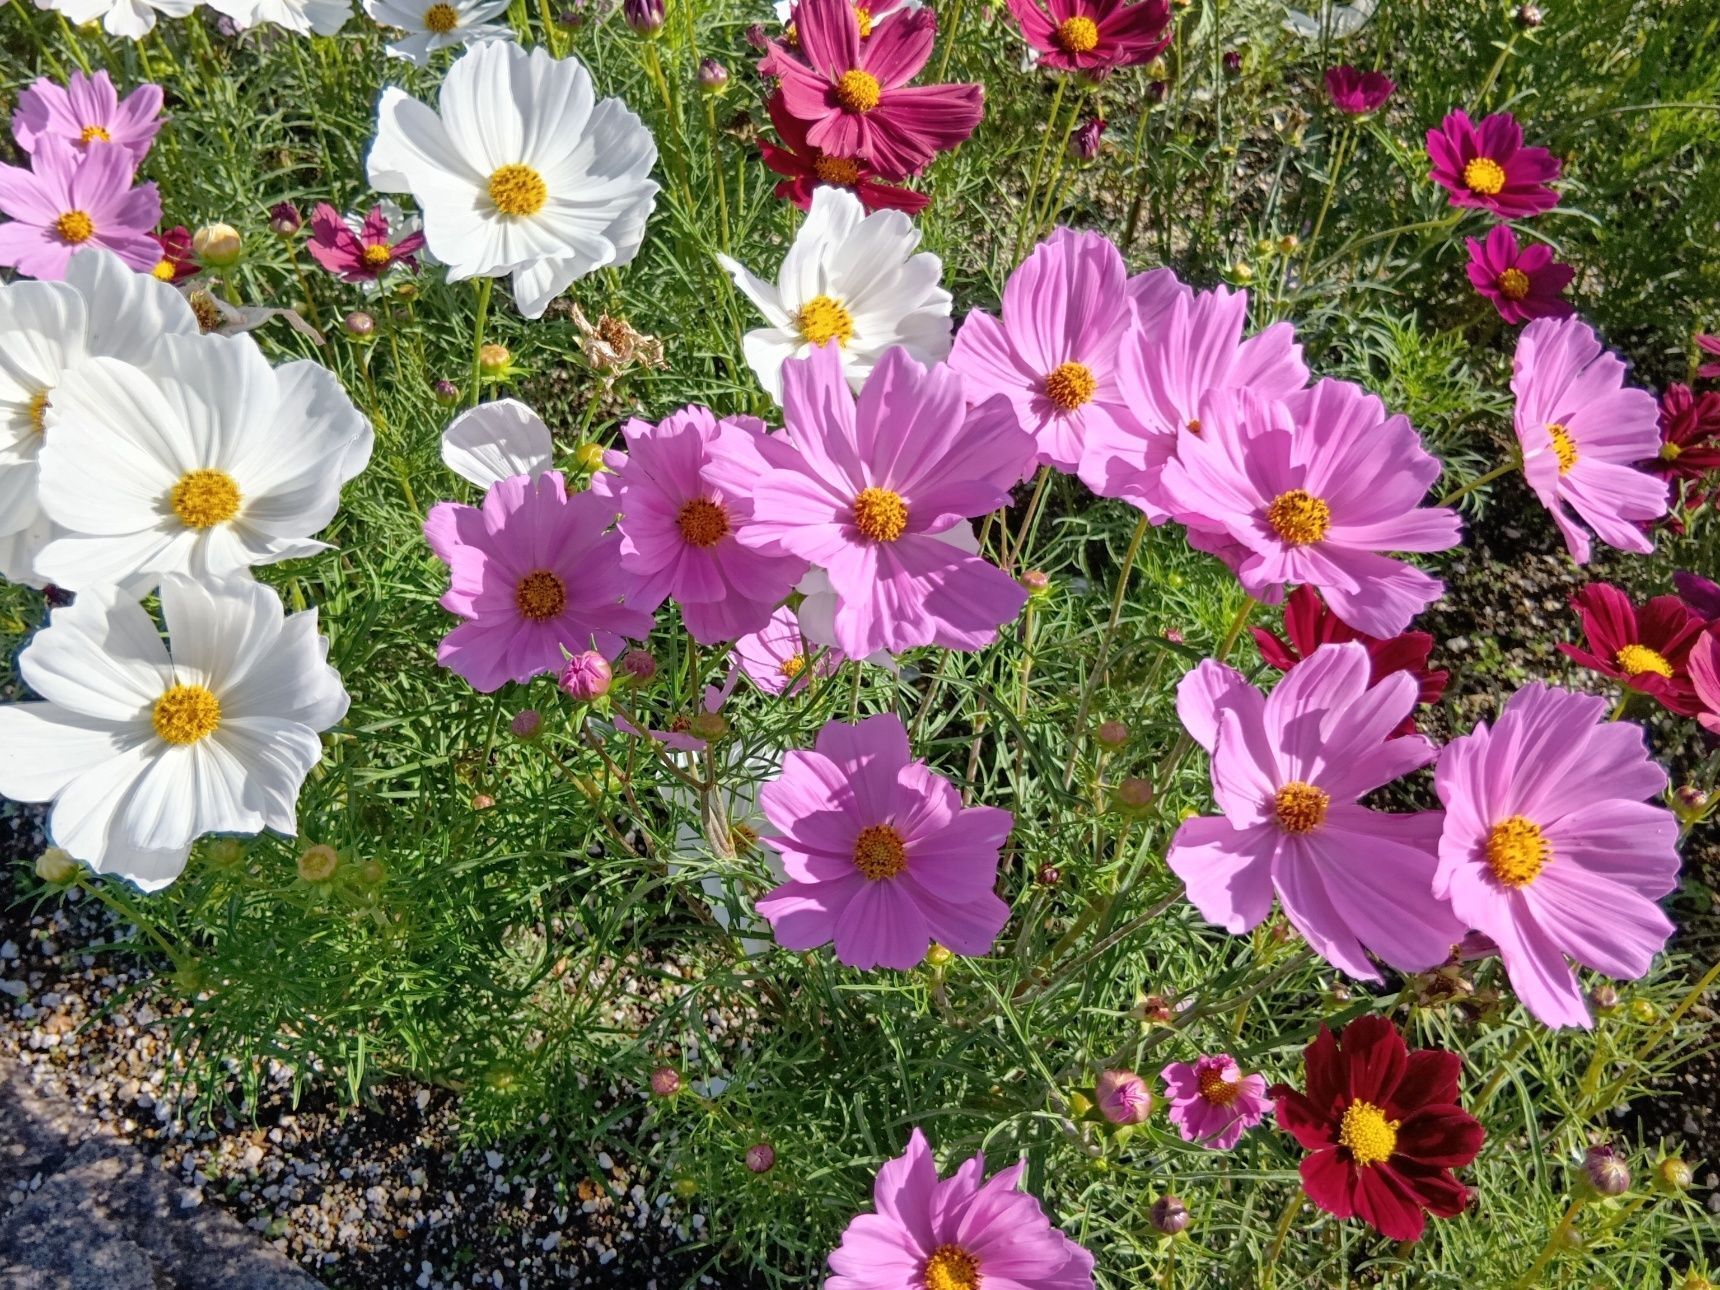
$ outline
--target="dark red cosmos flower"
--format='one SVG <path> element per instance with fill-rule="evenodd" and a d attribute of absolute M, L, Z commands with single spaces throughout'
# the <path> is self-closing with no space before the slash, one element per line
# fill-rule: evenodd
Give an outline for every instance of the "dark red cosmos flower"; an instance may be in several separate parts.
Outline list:
<path fill-rule="evenodd" d="M 1167 0 L 1048 0 L 1048 12 L 1035 0 L 1009 0 L 1009 7 L 1029 44 L 1040 53 L 1039 65 L 1060 71 L 1095 73 L 1149 62 L 1167 47 L 1171 34 L 1171 12 Z"/>
<path fill-rule="evenodd" d="M 1352 1021 L 1337 1038 L 1325 1025 L 1305 1051 L 1306 1093 L 1280 1083 L 1272 1088 L 1277 1123 L 1312 1153 L 1299 1166 L 1304 1190 L 1316 1206 L 1340 1219 L 1357 1217 L 1390 1239 L 1415 1241 L 1424 1233 L 1424 1212 L 1440 1218 L 1456 1217 L 1468 1204 L 1468 1189 L 1450 1172 L 1473 1161 L 1486 1137 L 1482 1125 L 1457 1104 L 1461 1058 L 1443 1048 L 1410 1051 L 1396 1028 L 1382 1016 L 1364 1016 Z"/>
<path fill-rule="evenodd" d="M 416 269 L 416 253 L 424 246 L 425 236 L 420 230 L 394 241 L 387 212 L 381 205 L 374 206 L 363 220 L 360 234 L 354 234 L 337 209 L 327 203 L 318 203 L 311 218 L 312 237 L 307 246 L 310 254 L 329 272 L 348 282 L 375 281 L 396 264 Z"/>
<path fill-rule="evenodd" d="M 868 162 L 860 159 L 828 156 L 807 141 L 808 126 L 788 111 L 780 92 L 770 98 L 766 108 L 782 144 L 760 141 L 761 158 L 769 169 L 785 178 L 775 186 L 775 195 L 805 210 L 810 210 L 813 190 L 820 185 L 843 187 L 854 193 L 868 212 L 883 209 L 897 209 L 913 215 L 924 209 L 931 200 L 928 195 L 881 179 Z"/>
<path fill-rule="evenodd" d="M 1329 97 L 1335 108 L 1348 115 L 1366 115 L 1380 108 L 1397 88 L 1395 82 L 1381 72 L 1374 70 L 1362 71 L 1348 64 L 1329 68 L 1324 74 L 1324 83 Z"/>
<path fill-rule="evenodd" d="M 1650 696 L 1677 715 L 1692 716 L 1700 709 L 1688 671 L 1689 654 L 1703 630 L 1704 624 L 1677 595 L 1651 598 L 1639 611 L 1622 590 L 1608 583 L 1589 583 L 1570 603 L 1581 619 L 1589 649 L 1561 643 L 1557 647 L 1573 661 Z"/>
<path fill-rule="evenodd" d="M 1720 390 L 1695 394 L 1688 385 L 1674 383 L 1667 387 L 1660 402 L 1660 425 L 1662 444 L 1658 458 L 1643 464 L 1649 472 L 1669 480 L 1698 480 L 1708 473 L 1720 468 Z"/>
<path fill-rule="evenodd" d="M 1283 624 L 1287 641 L 1260 627 L 1251 629 L 1264 661 L 1279 672 L 1286 672 L 1323 644 L 1357 641 L 1365 645 L 1370 659 L 1370 684 L 1399 670 L 1413 674 L 1420 684 L 1419 704 L 1437 703 L 1450 680 L 1448 671 L 1429 669 L 1428 662 L 1435 639 L 1428 632 L 1410 631 L 1388 639 L 1373 638 L 1349 626 L 1326 606 L 1311 586 L 1303 584 L 1290 593 L 1284 609 Z M 1412 733 L 1415 728 L 1412 715 L 1395 734 Z"/>
<path fill-rule="evenodd" d="M 176 283 L 199 274 L 203 270 L 193 251 L 193 237 L 187 226 L 179 225 L 150 235 L 160 248 L 161 258 L 151 271 L 153 276 L 159 280 Z"/>

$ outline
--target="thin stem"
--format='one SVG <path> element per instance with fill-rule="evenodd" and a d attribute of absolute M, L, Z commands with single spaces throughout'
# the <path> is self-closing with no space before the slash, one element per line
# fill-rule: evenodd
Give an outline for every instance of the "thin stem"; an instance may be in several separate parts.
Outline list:
<path fill-rule="evenodd" d="M 1143 514 L 1136 526 L 1124 557 L 1107 624 L 1099 651 L 1084 679 L 1071 739 L 1071 746 L 1062 786 L 1066 792 L 1072 783 L 1079 752 L 1086 735 L 1087 716 L 1095 688 L 1101 682 L 1108 665 L 1111 647 L 1119 624 L 1126 592 L 1138 551 L 1150 525 L 1149 519 Z"/>
<path fill-rule="evenodd" d="M 713 100 L 710 95 L 705 95 L 703 104 L 709 139 L 711 165 L 716 181 L 721 221 L 719 232 L 719 242 L 725 254 L 730 248 L 730 216 L 725 169 L 722 161 L 720 144 L 721 136 L 717 124 Z"/>
<path fill-rule="evenodd" d="M 1282 1212 L 1275 1228 L 1274 1237 L 1263 1263 L 1263 1269 L 1267 1274 L 1267 1284 L 1271 1285 L 1271 1273 L 1282 1250 L 1295 1217 L 1300 1212 L 1305 1200 L 1305 1193 L 1299 1187 L 1294 1193 Z"/>
<path fill-rule="evenodd" d="M 1513 1284 L 1513 1290 L 1526 1290 L 1536 1284 L 1537 1276 L 1553 1257 L 1564 1242 L 1565 1234 L 1586 1202 L 1584 1198 L 1580 1196 L 1572 1200 L 1530 1267 Z"/>
<path fill-rule="evenodd" d="M 1132 247 L 1145 197 L 1149 174 L 1143 160 L 1146 130 L 1152 114 L 1152 103 L 1147 100 L 1142 100 L 1130 157 L 1140 173 L 1131 201 L 1120 248 L 1125 257 Z"/>
<path fill-rule="evenodd" d="M 1440 507 L 1447 507 L 1487 484 L 1517 469 L 1520 463 L 1514 455 L 1510 460 L 1440 498 L 1436 504 Z"/>
<path fill-rule="evenodd" d="M 1521 34 L 1521 29 L 1513 31 L 1508 41 L 1504 44 L 1476 94 L 1472 114 L 1479 115 L 1480 108 L 1485 102 Z"/>
<path fill-rule="evenodd" d="M 965 0 L 954 0 L 950 13 L 950 20 L 947 30 L 942 33 L 944 47 L 941 56 L 935 80 L 940 83 L 945 81 L 951 54 L 956 44 L 956 37 L 959 30 L 965 7 Z"/>
<path fill-rule="evenodd" d="M 1041 466 L 1033 491 L 1013 548 L 1006 548 L 1003 566 L 1006 572 L 1012 572 L 1022 556 L 1023 551 L 1037 524 L 1041 504 L 1049 483 L 1051 472 L 1050 466 Z"/>
<path fill-rule="evenodd" d="M 1313 251 L 1318 241 L 1333 200 L 1344 166 L 1353 152 L 1356 133 L 1352 126 L 1346 125 L 1337 143 L 1328 175 L 1323 200 L 1303 252 L 1304 265 L 1312 264 Z"/>
<path fill-rule="evenodd" d="M 1045 159 L 1051 138 L 1055 131 L 1067 85 L 1067 77 L 1059 77 L 1048 116 L 1046 129 L 1036 154 L 1029 185 L 1022 207 L 1022 215 L 1012 250 L 1011 262 L 1017 262 L 1021 257 L 1024 241 L 1030 224 L 1034 217 L 1039 195 L 1039 186 Z"/>
<path fill-rule="evenodd" d="M 474 323 L 471 379 L 470 406 L 476 407 L 481 399 L 482 371 L 482 354 L 485 330 L 494 280 L 488 276 L 479 280 L 477 309 Z"/>

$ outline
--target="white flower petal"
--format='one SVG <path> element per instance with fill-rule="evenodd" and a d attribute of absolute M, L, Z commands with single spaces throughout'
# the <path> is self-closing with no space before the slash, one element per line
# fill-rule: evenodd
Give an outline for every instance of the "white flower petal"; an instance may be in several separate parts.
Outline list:
<path fill-rule="evenodd" d="M 457 416 L 444 431 L 441 442 L 441 459 L 452 472 L 483 489 L 503 479 L 525 474 L 535 478 L 553 463 L 553 443 L 549 429 L 531 407 L 511 398 L 482 404 Z"/>

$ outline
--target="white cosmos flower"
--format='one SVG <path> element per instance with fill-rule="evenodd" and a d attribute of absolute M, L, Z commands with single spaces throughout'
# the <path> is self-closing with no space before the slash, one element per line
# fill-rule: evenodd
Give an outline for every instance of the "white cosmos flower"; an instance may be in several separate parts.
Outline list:
<path fill-rule="evenodd" d="M 176 290 L 146 274 L 138 274 L 108 250 L 92 249 L 78 252 L 69 261 L 64 282 L 19 281 L 0 286 L 0 577 L 31 585 L 43 585 L 33 568 L 34 557 L 54 533 L 38 502 L 38 460 L 53 392 L 65 373 L 94 354 L 143 362 L 164 335 L 197 335 L 198 327 L 193 311 Z"/>
<path fill-rule="evenodd" d="M 364 10 L 378 25 L 399 30 L 402 34 L 386 46 L 390 56 L 409 60 L 419 66 L 427 65 L 434 50 L 486 40 L 512 40 L 513 33 L 506 23 L 490 21 L 508 10 L 509 0 L 363 0 Z"/>
<path fill-rule="evenodd" d="M 267 24 L 279 26 L 301 35 L 329 36 L 339 32 L 352 15 L 351 0 L 208 0 L 210 7 L 229 18 L 241 30 Z"/>
<path fill-rule="evenodd" d="M 368 158 L 369 182 L 378 191 L 412 193 L 422 211 L 428 248 L 448 269 L 449 281 L 512 274 L 516 307 L 533 319 L 573 281 L 601 267 L 625 264 L 638 252 L 658 187 L 648 176 L 658 154 L 653 138 L 640 119 L 618 99 L 596 101 L 590 75 L 576 58 L 554 59 L 541 47 L 528 52 L 509 42 L 484 42 L 464 52 L 447 71 L 436 110 L 392 86 L 385 89 L 379 105 L 377 135 Z"/>
<path fill-rule="evenodd" d="M 1333 1 L 1322 5 L 1318 14 L 1289 9 L 1283 26 L 1288 30 L 1307 39 L 1318 40 L 1326 37 L 1341 39 L 1354 35 L 1372 18 L 1379 0 L 1353 0 L 1352 4 Z"/>
<path fill-rule="evenodd" d="M 155 28 L 158 15 L 173 18 L 188 16 L 196 8 L 197 0 L 36 0 L 37 8 L 55 10 L 76 26 L 100 19 L 105 30 L 112 35 L 138 40 Z"/>
<path fill-rule="evenodd" d="M 781 402 L 781 364 L 835 338 L 841 343 L 844 372 L 857 390 L 887 348 L 899 345 L 924 364 L 945 360 L 951 349 L 951 295 L 939 285 L 942 263 L 932 252 L 916 252 L 921 233 L 905 213 L 885 209 L 867 215 L 860 201 L 847 190 L 822 185 L 814 190 L 811 210 L 784 259 L 774 287 L 725 255 L 718 260 L 771 325 L 747 333 L 742 342 L 746 359 L 763 387 Z"/>
<path fill-rule="evenodd" d="M 319 733 L 343 719 L 349 700 L 339 676 L 326 662 L 328 641 L 318 634 L 315 609 L 287 616 L 275 590 L 246 578 L 201 582 L 180 575 L 161 580 L 161 607 L 172 645 L 165 647 L 153 621 L 135 600 L 81 594 L 72 606 L 56 610 L 19 657 L 21 676 L 44 701 L 0 705 L 0 794 L 22 801 L 54 803 L 48 827 L 52 842 L 99 872 L 121 874 L 145 890 L 162 888 L 180 874 L 192 841 L 210 832 L 296 832 L 296 802 L 303 781 L 322 755 Z"/>
<path fill-rule="evenodd" d="M 373 442 L 372 430 L 329 370 L 312 361 L 297 361 L 272 369 L 249 337 L 163 336 L 149 360 L 135 365 L 108 358 L 91 358 L 64 375 L 49 406 L 39 491 L 43 511 L 68 532 L 49 543 L 36 559 L 37 573 L 72 591 L 115 586 L 139 595 L 169 572 L 216 578 L 327 549 L 313 538 L 337 513 L 341 487 L 367 465 Z"/>
<path fill-rule="evenodd" d="M 458 415 L 444 431 L 441 442 L 441 459 L 452 472 L 486 490 L 500 480 L 527 474 L 534 479 L 553 463 L 553 445 L 550 431 L 535 411 L 519 400 L 501 399 L 480 405 Z"/>

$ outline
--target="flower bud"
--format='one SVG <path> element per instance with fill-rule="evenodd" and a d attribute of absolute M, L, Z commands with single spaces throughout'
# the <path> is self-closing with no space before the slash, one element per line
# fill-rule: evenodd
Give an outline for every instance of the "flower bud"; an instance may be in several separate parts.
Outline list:
<path fill-rule="evenodd" d="M 1222 63 L 1226 73 L 1233 76 L 1241 73 L 1243 60 L 1241 52 L 1236 50 L 1227 50 L 1223 56 Z"/>
<path fill-rule="evenodd" d="M 505 377 L 512 371 L 512 360 L 510 351 L 504 346 L 498 343 L 487 343 L 479 347 L 478 364 L 481 376 L 494 379 Z"/>
<path fill-rule="evenodd" d="M 1171 1020 L 1173 1012 L 1168 1002 L 1163 996 L 1156 994 L 1149 994 L 1139 1001 L 1131 1013 L 1139 1021 L 1164 1024 Z"/>
<path fill-rule="evenodd" d="M 671 1098 L 679 1092 L 681 1085 L 681 1077 L 674 1068 L 663 1066 L 655 1069 L 650 1075 L 649 1084 L 652 1095 L 659 1098 Z"/>
<path fill-rule="evenodd" d="M 1257 257 L 1264 259 L 1270 259 L 1276 252 L 1278 244 L 1272 239 L 1262 237 L 1254 242 L 1253 249 Z"/>
<path fill-rule="evenodd" d="M 697 81 L 700 89 L 708 93 L 717 94 L 724 92 L 729 85 L 730 75 L 725 65 L 715 58 L 707 57 L 700 62 L 697 72 Z"/>
<path fill-rule="evenodd" d="M 1107 720 L 1100 723 L 1095 731 L 1095 738 L 1100 745 L 1114 749 L 1123 746 L 1130 737 L 1129 727 L 1123 722 L 1116 720 Z"/>
<path fill-rule="evenodd" d="M 1106 123 L 1104 119 L 1096 116 L 1087 118 L 1077 125 L 1069 136 L 1068 145 L 1069 156 L 1077 160 L 1092 160 L 1099 154 Z"/>
<path fill-rule="evenodd" d="M 1279 253 L 1287 256 L 1297 251 L 1300 245 L 1300 239 L 1294 234 L 1284 234 L 1277 240 L 1276 247 Z"/>
<path fill-rule="evenodd" d="M 764 1141 L 749 1147 L 745 1154 L 745 1163 L 748 1170 L 755 1174 L 767 1173 L 775 1166 L 776 1154 L 772 1146 Z"/>
<path fill-rule="evenodd" d="M 630 29 L 641 35 L 654 35 L 663 27 L 666 18 L 664 0 L 623 0 L 623 17 Z"/>
<path fill-rule="evenodd" d="M 746 42 L 750 47 L 759 52 L 766 52 L 769 46 L 769 38 L 763 23 L 753 22 L 745 30 L 744 37 Z"/>
<path fill-rule="evenodd" d="M 1589 1002 L 1597 1013 L 1606 1014 L 1616 1011 L 1620 1004 L 1620 996 L 1618 991 L 1612 984 L 1603 982 L 1592 989 L 1589 995 Z"/>
<path fill-rule="evenodd" d="M 1167 83 L 1161 79 L 1155 79 L 1149 81 L 1146 87 L 1147 98 L 1154 103 L 1162 102 L 1167 95 Z"/>
<path fill-rule="evenodd" d="M 1629 1189 L 1632 1175 L 1625 1160 L 1608 1144 L 1590 1147 L 1584 1158 L 1583 1167 L 1589 1183 L 1598 1194 L 1605 1196 L 1619 1196 Z"/>
<path fill-rule="evenodd" d="M 218 838 L 210 840 L 204 844 L 203 855 L 206 862 L 213 867 L 224 870 L 235 868 L 244 860 L 246 852 L 244 843 L 236 838 Z"/>
<path fill-rule="evenodd" d="M 510 723 L 511 734 L 523 741 L 532 741 L 538 737 L 542 728 L 542 718 L 538 711 L 528 708 L 517 712 Z"/>
<path fill-rule="evenodd" d="M 691 1177 L 684 1176 L 675 1180 L 673 1187 L 674 1194 L 681 1200 L 690 1200 L 698 1194 L 699 1189 L 697 1181 Z"/>
<path fill-rule="evenodd" d="M 695 737 L 709 741 L 719 739 L 726 735 L 730 729 L 730 723 L 717 712 L 698 712 L 688 720 L 688 732 Z"/>
<path fill-rule="evenodd" d="M 1655 1183 L 1659 1189 L 1669 1192 L 1681 1192 L 1689 1189 L 1694 1179 L 1693 1171 L 1688 1163 L 1678 1157 L 1666 1157 L 1656 1164 L 1655 1175 Z"/>
<path fill-rule="evenodd" d="M 1643 1024 L 1650 1024 L 1658 1020 L 1660 1014 L 1652 1001 L 1640 997 L 1632 1000 L 1629 1006 L 1629 1012 L 1632 1019 Z"/>
<path fill-rule="evenodd" d="M 1163 82 L 1169 78 L 1170 72 L 1168 61 L 1162 55 L 1156 57 L 1146 64 L 1144 69 L 1149 80 Z"/>
<path fill-rule="evenodd" d="M 604 448 L 599 444 L 592 441 L 579 445 L 574 454 L 575 463 L 582 472 L 595 473 L 604 467 Z"/>
<path fill-rule="evenodd" d="M 653 655 L 644 649 L 635 648 L 627 651 L 620 660 L 621 667 L 624 674 L 636 681 L 645 682 L 654 678 L 659 667 Z"/>
<path fill-rule="evenodd" d="M 357 310 L 347 313 L 343 321 L 343 328 L 349 336 L 359 339 L 369 338 L 374 332 L 376 325 L 373 316 L 366 311 Z"/>
<path fill-rule="evenodd" d="M 1255 272 L 1251 264 L 1245 261 L 1240 261 L 1231 266 L 1229 272 L 1232 279 L 1241 284 L 1251 283 L 1254 278 Z"/>
<path fill-rule="evenodd" d="M 1036 879 L 1039 884 L 1046 887 L 1055 887 L 1060 883 L 1062 875 L 1059 868 L 1054 865 L 1047 864 L 1041 866 L 1036 872 Z"/>
<path fill-rule="evenodd" d="M 1133 1071 L 1114 1069 L 1101 1072 L 1095 1084 L 1095 1101 L 1102 1115 L 1114 1125 L 1136 1125 L 1148 1119 L 1152 1111 L 1153 1099 L 1151 1091 L 1143 1078 Z"/>
<path fill-rule="evenodd" d="M 231 225 L 223 223 L 211 223 L 201 227 L 193 234 L 192 245 L 196 259 L 206 264 L 218 267 L 228 267 L 238 262 L 242 254 L 243 248 L 241 234 Z"/>
<path fill-rule="evenodd" d="M 1115 793 L 1116 803 L 1119 809 L 1125 812 L 1139 812 L 1149 807 L 1154 799 L 1153 787 L 1149 781 L 1138 777 L 1127 777 L 1120 782 Z"/>
<path fill-rule="evenodd" d="M 63 885 L 71 882 L 79 872 L 79 866 L 69 853 L 58 847 L 50 846 L 37 857 L 35 864 L 35 871 L 38 878 L 44 882 L 56 885 Z"/>
<path fill-rule="evenodd" d="M 491 810 L 496 804 L 495 798 L 491 795 L 486 793 L 475 793 L 471 800 L 472 809 L 479 811 Z"/>
<path fill-rule="evenodd" d="M 609 690 L 613 675 L 611 665 L 599 652 L 588 650 L 569 658 L 559 678 L 559 685 L 563 692 L 577 700 L 587 702 L 602 696 Z"/>
<path fill-rule="evenodd" d="M 460 388 L 452 381 L 445 378 L 436 381 L 432 386 L 432 393 L 437 403 L 443 406 L 452 406 L 459 402 L 461 395 Z"/>
<path fill-rule="evenodd" d="M 284 201 L 269 207 L 269 226 L 273 232 L 282 237 L 289 237 L 301 230 L 303 223 L 303 217 L 296 205 L 289 201 Z"/>
<path fill-rule="evenodd" d="M 386 867 L 378 860 L 369 858 L 356 867 L 355 876 L 362 885 L 373 888 L 381 885 L 386 880 L 387 872 Z"/>
<path fill-rule="evenodd" d="M 1190 1224 L 1191 1216 L 1184 1202 L 1178 1197 L 1173 1195 L 1161 1197 L 1153 1203 L 1149 1215 L 1152 1226 L 1161 1233 L 1168 1236 L 1173 1236 L 1185 1230 Z"/>
<path fill-rule="evenodd" d="M 952 962 L 955 956 L 953 952 L 939 943 L 933 942 L 928 949 L 925 960 L 927 964 L 935 968 L 942 968 Z"/>
<path fill-rule="evenodd" d="M 297 877 L 308 883 L 323 883 L 333 878 L 340 865 L 340 857 L 334 848 L 325 844 L 315 844 L 301 852 L 296 861 Z"/>
<path fill-rule="evenodd" d="M 1518 6 L 1514 15 L 1515 21 L 1525 29 L 1533 29 L 1539 27 L 1544 19 L 1543 11 L 1539 5 L 1527 3 Z"/>

